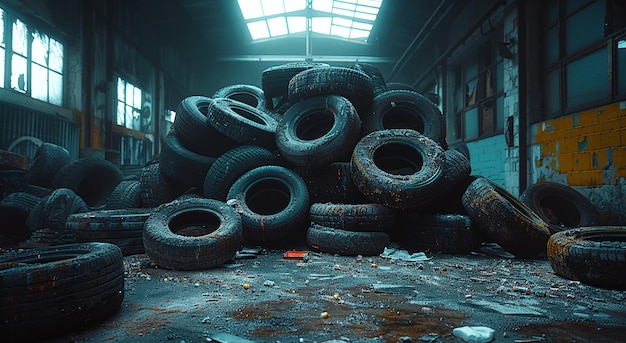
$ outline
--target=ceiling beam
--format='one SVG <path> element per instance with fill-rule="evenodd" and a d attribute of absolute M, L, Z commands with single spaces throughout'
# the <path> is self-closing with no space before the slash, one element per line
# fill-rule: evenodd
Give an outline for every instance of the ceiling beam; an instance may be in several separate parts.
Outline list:
<path fill-rule="evenodd" d="M 345 55 L 341 56 L 325 56 L 313 55 L 308 58 L 304 55 L 240 55 L 236 56 L 223 56 L 217 57 L 217 61 L 226 62 L 296 62 L 300 61 L 319 62 L 342 62 L 365 63 L 394 63 L 398 60 L 394 58 L 388 57 L 364 56 L 349 56 Z"/>

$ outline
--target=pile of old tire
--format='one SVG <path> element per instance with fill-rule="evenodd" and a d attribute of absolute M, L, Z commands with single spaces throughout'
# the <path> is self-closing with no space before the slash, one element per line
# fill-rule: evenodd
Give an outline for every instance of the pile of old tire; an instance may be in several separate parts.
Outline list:
<path fill-rule="evenodd" d="M 0 327 L 3 342 L 30 342 L 63 334 L 92 325 L 116 312 L 122 303 L 124 296 L 124 270 L 121 250 L 117 246 L 105 243 L 82 243 L 4 252 L 0 257 Z"/>

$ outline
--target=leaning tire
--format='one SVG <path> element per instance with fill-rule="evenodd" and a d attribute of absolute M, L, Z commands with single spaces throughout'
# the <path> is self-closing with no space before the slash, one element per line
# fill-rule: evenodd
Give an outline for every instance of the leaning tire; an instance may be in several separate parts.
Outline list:
<path fill-rule="evenodd" d="M 263 147 L 272 150 L 276 148 L 275 135 L 278 122 L 274 117 L 263 111 L 238 101 L 226 98 L 217 98 L 209 106 L 207 114 L 210 124 L 217 130 L 226 136 L 240 144 L 255 145 Z"/>
<path fill-rule="evenodd" d="M 54 177 L 70 160 L 70 154 L 65 148 L 51 143 L 42 143 L 39 147 L 35 155 L 31 165 L 27 173 L 28 182 L 31 184 L 47 188 L 51 187 Z"/>
<path fill-rule="evenodd" d="M 0 330 L 5 341 L 32 341 L 61 334 L 90 325 L 109 316 L 118 310 L 124 298 L 124 274 L 123 257 L 119 248 L 114 245 L 105 243 L 83 243 L 8 252 L 0 256 L 0 265 L 4 266 L 0 271 Z"/>
<path fill-rule="evenodd" d="M 594 226 L 600 224 L 600 215 L 597 208 L 586 198 L 581 194 L 572 188 L 562 184 L 551 182 L 544 182 L 530 185 L 521 195 L 519 199 L 541 217 L 548 225 L 551 233 L 555 233 L 563 230 L 586 226 Z"/>
<path fill-rule="evenodd" d="M 95 207 L 105 204 L 108 197 L 116 186 L 124 179 L 122 171 L 114 164 L 106 160 L 97 158 L 81 158 L 68 164 L 59 171 L 54 179 L 52 188 L 56 189 L 61 188 L 67 188 L 72 190 L 84 200 L 87 205 Z"/>
<path fill-rule="evenodd" d="M 333 162 L 347 161 L 360 137 L 361 129 L 361 122 L 352 104 L 344 97 L 333 95 L 319 96 L 302 100 L 290 108 L 280 121 L 276 130 L 276 144 L 284 159 L 298 166 L 318 166 Z"/>
<path fill-rule="evenodd" d="M 420 94 L 415 92 L 400 90 L 390 91 L 380 94 L 374 98 L 372 108 L 370 112 L 361 114 L 364 134 L 386 129 L 396 129 L 401 128 L 412 129 L 437 142 L 445 148 L 445 139 L 446 133 L 445 120 L 441 112 L 435 104 Z"/>
<path fill-rule="evenodd" d="M 261 77 L 262 87 L 266 101 L 266 107 L 269 109 L 273 109 L 279 111 L 280 108 L 288 104 L 288 89 L 290 80 L 297 74 L 307 69 L 322 67 L 328 67 L 328 64 L 321 63 L 299 62 L 293 62 L 271 67 L 264 70 Z"/>
<path fill-rule="evenodd" d="M 236 180 L 242 175 L 249 171 L 258 167 L 269 165 L 278 165 L 282 164 L 279 158 L 273 152 L 261 147 L 248 145 L 244 145 L 232 149 L 225 153 L 216 160 L 206 174 L 204 182 L 204 195 L 206 198 L 226 201 L 229 189 Z"/>
<path fill-rule="evenodd" d="M 178 200 L 165 204 L 152 213 L 146 221 L 144 228 L 144 243 L 145 253 L 159 266 L 167 269 L 182 270 L 199 270 L 217 267 L 221 265 L 232 258 L 240 247 L 242 236 L 241 217 L 233 208 L 220 201 L 195 197 Z"/>
<path fill-rule="evenodd" d="M 110 210 L 116 209 L 137 208 L 142 207 L 140 189 L 140 182 L 136 180 L 126 180 L 119 183 L 114 189 L 108 199 L 106 204 L 105 209 Z"/>
<path fill-rule="evenodd" d="M 546 245 L 550 234 L 547 224 L 527 206 L 520 201 L 507 191 L 493 182 L 483 177 L 479 177 L 470 184 L 463 195 L 462 201 L 465 208 L 472 221 L 478 225 L 478 229 L 484 234 L 485 238 L 500 245 L 504 249 L 519 258 L 535 258 L 546 253 Z"/>
<path fill-rule="evenodd" d="M 242 175 L 231 187 L 226 198 L 235 200 L 237 209 L 242 216 L 243 234 L 246 240 L 266 242 L 271 241 L 276 241 L 282 238 L 296 236 L 299 232 L 304 233 L 308 224 L 308 212 L 310 205 L 308 191 L 302 179 L 292 171 L 282 166 L 262 166 L 254 169 Z"/>
<path fill-rule="evenodd" d="M 374 132 L 362 138 L 354 149 L 351 161 L 351 176 L 357 188 L 371 200 L 389 207 L 400 209 L 411 209 L 424 205 L 433 199 L 440 185 L 444 155 L 441 147 L 434 141 L 413 130 L 407 129 L 394 129 Z"/>
<path fill-rule="evenodd" d="M 205 176 L 211 165 L 215 162 L 216 158 L 202 155 L 187 149 L 182 145 L 179 139 L 179 135 L 174 131 L 170 131 L 165 137 L 160 156 L 160 167 L 163 173 L 176 182 L 181 185 L 189 187 L 195 187 L 202 188 Z"/>
<path fill-rule="evenodd" d="M 380 70 L 376 67 L 370 64 L 364 63 L 359 63 L 351 66 L 350 68 L 360 71 L 364 73 L 370 77 L 372 81 L 374 92 L 374 97 L 382 93 L 387 91 L 387 86 L 385 82 L 384 78 Z"/>
<path fill-rule="evenodd" d="M 212 97 L 213 99 L 222 98 L 227 98 L 244 103 L 257 109 L 262 110 L 266 108 L 264 93 L 262 89 L 253 85 L 241 84 L 237 84 L 224 87 L 215 92 Z"/>
<path fill-rule="evenodd" d="M 372 256 L 381 254 L 390 242 L 389 234 L 382 232 L 362 232 L 350 231 L 322 226 L 311 222 L 307 232 L 307 243 L 309 247 L 315 250 L 328 253 L 350 256 L 362 255 L 365 256 Z"/>
<path fill-rule="evenodd" d="M 626 274 L 622 272 L 626 269 L 626 227 L 612 227 L 600 226 L 598 227 L 585 227 L 560 231 L 552 235 L 548 241 L 547 246 L 548 260 L 556 274 L 571 280 L 577 280 L 589 285 L 603 288 L 619 290 L 626 290 Z"/>
<path fill-rule="evenodd" d="M 139 179 L 140 186 L 139 184 L 141 202 L 144 207 L 156 207 L 164 203 L 171 201 L 183 193 L 178 190 L 177 184 L 161 171 L 160 163 L 147 164 L 143 169 Z"/>
<path fill-rule="evenodd" d="M 313 203 L 310 208 L 310 221 L 323 226 L 351 231 L 366 232 L 370 232 L 374 231 L 381 232 L 388 232 L 392 230 L 396 221 L 397 215 L 395 211 L 382 205 L 373 203 L 365 204 L 347 204 L 325 203 Z"/>
<path fill-rule="evenodd" d="M 43 198 L 32 210 L 29 215 L 26 224 L 33 233 L 41 231 L 53 236 L 58 236 L 58 233 L 65 231 L 65 226 L 67 219 L 71 214 L 84 212 L 88 212 L 89 208 L 82 198 L 70 189 L 64 188 L 54 190 L 50 195 Z M 36 238 L 34 235 L 31 239 Z"/>

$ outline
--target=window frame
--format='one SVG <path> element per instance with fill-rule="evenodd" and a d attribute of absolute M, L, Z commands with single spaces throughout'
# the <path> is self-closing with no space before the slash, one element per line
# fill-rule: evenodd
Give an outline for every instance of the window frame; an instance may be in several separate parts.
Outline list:
<path fill-rule="evenodd" d="M 611 0 L 590 0 L 586 2 L 578 8 L 567 13 L 566 8 L 567 4 L 566 0 L 554 0 L 550 5 L 556 5 L 557 15 L 556 19 L 548 21 L 545 16 L 548 11 L 543 11 L 541 38 L 544 49 L 542 57 L 542 65 L 543 75 L 541 79 L 544 94 L 558 92 L 556 104 L 556 111 L 550 111 L 551 103 L 547 98 L 543 98 L 542 109 L 542 114 L 535 122 L 552 119 L 583 110 L 608 104 L 626 99 L 626 89 L 620 93 L 618 87 L 618 61 L 616 47 L 619 40 L 626 39 L 626 27 L 617 29 L 613 32 L 606 32 L 606 26 L 603 38 L 575 52 L 567 55 L 567 23 L 569 18 L 576 15 L 600 1 L 605 1 L 605 14 L 608 14 Z M 567 69 L 572 63 L 596 53 L 602 49 L 606 50 L 606 58 L 608 59 L 607 82 L 608 91 L 606 96 L 600 96 L 580 104 L 568 105 L 568 78 Z M 545 48 L 547 44 L 547 33 L 554 28 L 557 33 L 558 44 L 556 61 L 550 63 L 546 60 L 548 52 Z M 554 72 L 559 72 L 557 88 L 551 87 L 549 75 Z"/>
<path fill-rule="evenodd" d="M 0 89 L 9 91 L 26 96 L 35 100 L 44 102 L 54 106 L 63 107 L 66 102 L 66 67 L 65 44 L 63 41 L 45 31 L 40 29 L 23 18 L 17 15 L 9 9 L 2 7 L 4 40 L 5 44 L 2 48 L 4 52 L 4 60 L 2 78 L 0 81 Z M 41 34 L 46 36 L 48 40 L 48 52 L 50 49 L 50 44 L 52 40 L 58 43 L 62 48 L 63 53 L 61 59 L 61 71 L 54 70 L 49 64 L 47 66 L 33 60 L 33 34 Z M 18 56 L 26 60 L 25 83 L 25 90 L 14 89 L 12 84 L 13 70 L 13 63 L 12 61 L 14 56 Z M 33 96 L 33 89 L 34 82 L 32 70 L 34 64 L 46 71 L 47 75 L 46 80 L 46 94 L 45 99 Z M 17 21 L 21 22 L 26 28 L 26 55 L 14 51 L 13 46 L 13 26 Z M 60 98 L 51 98 L 50 90 L 51 86 L 49 74 L 53 72 L 60 76 L 61 80 Z"/>
<path fill-rule="evenodd" d="M 454 89 L 452 91 L 456 138 L 449 143 L 458 142 L 471 142 L 504 133 L 504 127 L 498 127 L 498 116 L 503 114 L 498 112 L 498 99 L 505 96 L 504 85 L 502 81 L 502 89 L 498 89 L 498 78 L 503 76 L 498 73 L 498 67 L 500 63 L 504 63 L 504 59 L 497 53 L 498 35 L 495 35 L 485 41 L 475 49 L 467 50 L 472 52 L 460 57 L 458 61 L 475 61 L 475 65 L 471 67 L 476 69 L 476 75 L 467 76 L 467 64 L 462 62 L 458 63 L 453 68 L 455 75 Z M 476 135 L 468 136 L 468 115 L 473 115 L 476 110 Z M 487 113 L 483 110 L 491 103 L 491 113 L 489 117 L 493 120 L 490 128 L 485 128 Z M 473 94 L 468 93 L 467 85 L 475 81 Z M 468 56 L 478 56 L 474 59 L 464 58 Z M 459 96 L 463 104 L 457 104 Z M 486 64 L 486 57 L 490 58 Z M 486 80 L 485 75 L 490 75 Z"/>

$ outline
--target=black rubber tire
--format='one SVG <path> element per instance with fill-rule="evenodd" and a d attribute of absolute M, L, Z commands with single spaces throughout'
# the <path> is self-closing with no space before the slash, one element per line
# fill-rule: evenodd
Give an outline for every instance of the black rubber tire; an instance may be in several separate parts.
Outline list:
<path fill-rule="evenodd" d="M 295 167 L 293 169 L 303 180 L 307 186 L 311 202 L 326 203 L 326 202 L 356 204 L 362 204 L 371 202 L 356 186 L 351 178 L 350 169 L 350 163 L 346 162 L 337 162 L 315 167 Z"/>
<path fill-rule="evenodd" d="M 116 186 L 124 179 L 122 171 L 114 164 L 106 160 L 98 158 L 80 158 L 64 166 L 56 175 L 53 182 L 53 189 L 63 188 L 67 188 L 72 190 L 84 200 L 87 205 L 95 207 L 105 204 L 108 197 Z"/>
<path fill-rule="evenodd" d="M 367 256 L 371 256 L 380 255 L 390 243 L 389 234 L 382 232 L 362 232 L 350 231 L 322 226 L 312 222 L 307 232 L 307 243 L 309 247 L 315 250 L 327 253 L 336 254 L 347 256 L 354 256 L 358 255 Z"/>
<path fill-rule="evenodd" d="M 266 101 L 266 108 L 275 110 L 280 113 L 285 113 L 279 109 L 287 104 L 288 108 L 288 88 L 290 80 L 297 74 L 305 70 L 313 68 L 330 66 L 328 64 L 322 63 L 298 62 L 293 62 L 267 68 L 263 71 L 261 77 L 262 87 Z"/>
<path fill-rule="evenodd" d="M 527 187 L 520 196 L 519 200 L 529 207 L 543 219 L 547 223 L 551 233 L 555 233 L 563 230 L 580 227 L 601 225 L 601 219 L 598 209 L 586 198 L 581 193 L 570 187 L 559 183 L 551 182 L 534 183 Z"/>
<path fill-rule="evenodd" d="M 403 219 L 407 225 L 406 232 L 406 237 L 401 241 L 402 245 L 408 248 L 433 253 L 438 252 L 452 254 L 465 254 L 469 253 L 478 247 L 481 243 L 476 234 L 470 218 L 466 215 L 454 214 L 423 214 L 415 212 L 408 212 Z"/>
<path fill-rule="evenodd" d="M 150 215 L 144 226 L 144 244 L 145 252 L 159 267 L 177 270 L 199 270 L 217 267 L 231 259 L 240 248 L 242 237 L 242 223 L 240 215 L 233 208 L 222 202 L 215 200 L 196 197 L 188 197 L 162 205 Z"/>
<path fill-rule="evenodd" d="M 386 85 L 388 91 L 400 90 L 404 90 L 408 91 L 417 92 L 417 90 L 409 84 L 401 82 L 387 82 Z"/>
<path fill-rule="evenodd" d="M 276 130 L 276 144 L 283 158 L 287 161 L 297 166 L 318 166 L 334 162 L 341 162 L 348 161 L 353 150 L 361 135 L 361 121 L 354 107 L 345 97 L 334 95 L 324 95 L 304 99 L 291 107 L 280 121 Z"/>
<path fill-rule="evenodd" d="M 391 231 L 396 223 L 397 215 L 396 211 L 382 205 L 373 203 L 363 204 L 314 203 L 312 203 L 309 214 L 311 222 L 328 227 L 341 229 L 349 231 L 366 232 L 370 232 L 374 231 L 381 232 L 387 232 Z"/>
<path fill-rule="evenodd" d="M 444 197 L 459 184 L 468 178 L 472 171 L 470 163 L 462 153 L 457 150 L 449 149 L 444 151 L 443 180 L 438 197 Z"/>
<path fill-rule="evenodd" d="M 29 228 L 33 233 L 40 230 L 45 230 L 52 233 L 64 230 L 67 219 L 71 214 L 84 212 L 88 212 L 90 209 L 80 196 L 70 189 L 64 188 L 60 188 L 54 190 L 51 194 L 43 198 L 31 211 L 26 223 Z"/>
<path fill-rule="evenodd" d="M 619 290 L 626 290 L 626 274 L 622 271 L 626 270 L 626 228 L 622 226 L 595 226 L 593 227 L 584 227 L 559 231 L 550 237 L 547 244 L 547 253 L 549 262 L 556 274 L 570 280 L 575 280 L 590 285 L 603 288 Z"/>
<path fill-rule="evenodd" d="M 351 66 L 350 68 L 360 71 L 364 73 L 370 77 L 372 81 L 374 92 L 374 96 L 382 93 L 387 91 L 387 86 L 385 82 L 384 78 L 381 72 L 378 68 L 373 65 L 365 63 L 359 63 Z"/>
<path fill-rule="evenodd" d="M 466 158 L 467 160 L 471 162 L 470 153 L 468 146 L 464 143 L 457 143 L 459 144 L 455 144 L 449 147 L 449 149 L 453 149 L 458 151 L 462 153 Z"/>
<path fill-rule="evenodd" d="M 371 78 L 364 73 L 360 71 L 348 68 L 330 66 L 305 70 L 295 75 L 289 82 L 288 95 L 288 99 L 290 103 L 295 104 L 302 99 L 314 96 L 329 94 L 341 95 L 350 101 L 360 115 L 368 109 L 374 97 L 374 91 Z"/>
<path fill-rule="evenodd" d="M 42 198 L 50 194 L 52 191 L 51 189 L 33 185 L 28 184 L 25 190 L 23 191 L 28 193 L 39 197 Z"/>
<path fill-rule="evenodd" d="M 26 190 L 28 186 L 26 173 L 24 170 L 12 169 L 8 169 L 4 170 L 0 169 L 0 200 L 11 194 L 15 192 L 22 192 Z"/>
<path fill-rule="evenodd" d="M 275 135 L 278 122 L 274 117 L 263 111 L 238 101 L 226 98 L 217 98 L 209 106 L 207 114 L 210 124 L 224 135 L 240 144 L 249 145 L 257 145 L 272 150 L 276 150 L 276 140 Z"/>
<path fill-rule="evenodd" d="M 31 235 L 31 231 L 26 223 L 29 215 L 42 199 L 34 195 L 23 192 L 17 192 L 9 195 L 0 201 L 0 223 L 3 223 L 0 227 L 0 236 L 4 237 L 3 242 L 0 247 L 14 247 L 20 242 L 26 241 Z"/>
<path fill-rule="evenodd" d="M 166 136 L 163 142 L 160 157 L 160 168 L 163 173 L 180 185 L 188 187 L 202 187 L 207 172 L 217 158 L 198 154 L 184 147 L 179 140 L 179 136 L 175 131 L 170 131 Z"/>
<path fill-rule="evenodd" d="M 80 213 L 70 215 L 67 220 L 65 230 L 72 234 L 75 242 L 103 242 L 117 245 L 125 256 L 144 253 L 143 236 L 143 229 L 146 221 L 153 210 L 145 208 L 136 209 L 103 210 Z"/>
<path fill-rule="evenodd" d="M 227 198 L 236 200 L 235 206 L 242 217 L 243 236 L 246 241 L 267 242 L 279 240 L 286 237 L 293 237 L 305 232 L 309 221 L 308 217 L 310 205 L 308 191 L 304 182 L 296 173 L 282 166 L 263 166 L 251 170 L 242 175 L 230 188 Z"/>
<path fill-rule="evenodd" d="M 144 207 L 152 208 L 171 201 L 177 198 L 183 192 L 179 192 L 176 184 L 167 176 L 161 171 L 160 163 L 156 163 L 152 164 L 149 164 L 144 167 L 140 176 L 139 183 L 141 202 Z"/>
<path fill-rule="evenodd" d="M 203 194 L 206 198 L 226 201 L 229 189 L 236 180 L 242 175 L 255 168 L 268 165 L 281 165 L 282 161 L 271 151 L 258 146 L 244 145 L 231 149 L 225 153 L 216 160 L 206 174 Z"/>
<path fill-rule="evenodd" d="M 32 161 L 29 169 L 27 173 L 27 178 L 29 183 L 35 185 L 47 188 L 51 188 L 54 177 L 63 167 L 69 163 L 70 159 L 70 155 L 68 150 L 60 146 L 50 143 L 42 143 L 39 147 Z"/>
<path fill-rule="evenodd" d="M 207 156 L 218 156 L 230 149 L 238 145 L 237 143 L 215 129 L 209 122 L 207 115 L 209 105 L 213 102 L 213 99 L 203 96 L 189 96 L 181 101 L 178 106 L 176 112 L 176 117 L 173 123 L 173 128 L 177 133 L 182 145 L 187 149 L 195 153 Z"/>
<path fill-rule="evenodd" d="M 138 208 L 142 207 L 140 189 L 140 182 L 137 180 L 123 180 L 114 189 L 110 195 L 106 203 L 105 209 L 110 210 L 117 209 Z"/>
<path fill-rule="evenodd" d="M 0 329 L 4 341 L 14 342 L 39 340 L 86 327 L 110 316 L 118 310 L 124 299 L 124 270 L 122 253 L 117 246 L 105 243 L 83 243 L 7 252 L 0 256 Z"/>
<path fill-rule="evenodd" d="M 497 243 L 504 249 L 519 258 L 536 258 L 546 253 L 546 245 L 550 234 L 547 224 L 527 206 L 506 190 L 485 177 L 479 177 L 469 185 L 464 194 L 462 200 L 467 213 L 488 241 Z"/>
<path fill-rule="evenodd" d="M 363 133 L 368 134 L 372 132 L 387 129 L 394 129 L 405 128 L 417 131 L 439 143 L 444 149 L 448 147 L 445 142 L 446 132 L 445 120 L 441 112 L 436 105 L 425 97 L 418 93 L 404 90 L 396 90 L 394 91 L 388 91 L 375 97 L 370 111 L 362 113 L 361 117 L 363 121 Z"/>
<path fill-rule="evenodd" d="M 436 142 L 414 130 L 406 129 L 393 129 L 374 132 L 362 138 L 354 149 L 351 162 L 351 175 L 356 187 L 372 201 L 395 209 L 414 209 L 424 205 L 433 199 L 439 189 L 442 178 L 444 157 L 443 150 Z"/>
<path fill-rule="evenodd" d="M 237 84 L 224 87 L 221 88 L 214 93 L 212 97 L 213 99 L 222 98 L 227 98 L 241 102 L 260 110 L 266 109 L 266 99 L 263 90 L 257 86 L 245 84 Z"/>

